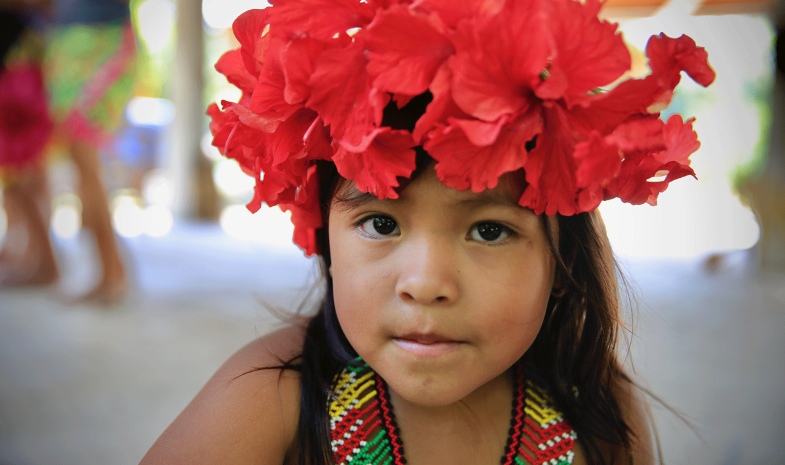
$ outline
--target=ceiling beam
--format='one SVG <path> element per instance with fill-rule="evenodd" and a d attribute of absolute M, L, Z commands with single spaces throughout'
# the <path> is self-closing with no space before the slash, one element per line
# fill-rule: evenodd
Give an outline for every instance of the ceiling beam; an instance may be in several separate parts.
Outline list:
<path fill-rule="evenodd" d="M 684 3 L 698 3 L 692 14 L 699 15 L 742 14 L 770 14 L 774 2 L 783 0 L 664 0 L 607 0 L 603 9 L 602 17 L 639 17 L 652 16 L 665 6 L 672 7 Z"/>

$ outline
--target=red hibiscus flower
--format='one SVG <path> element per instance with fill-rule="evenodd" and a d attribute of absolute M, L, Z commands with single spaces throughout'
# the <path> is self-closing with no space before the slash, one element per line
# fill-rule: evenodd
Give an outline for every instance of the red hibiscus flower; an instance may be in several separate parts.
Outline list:
<path fill-rule="evenodd" d="M 397 198 L 398 196 L 394 189 L 398 184 L 397 177 L 408 177 L 416 166 L 415 162 L 416 154 L 413 148 L 415 144 L 410 133 L 404 130 L 392 130 L 388 128 L 381 128 L 374 131 L 362 140 L 359 145 L 351 145 L 347 143 L 340 143 L 335 153 L 333 160 L 339 173 L 345 178 L 354 180 L 358 189 L 364 192 L 370 192 L 380 198 Z"/>
<path fill-rule="evenodd" d="M 317 197 L 315 160 L 332 160 L 340 174 L 355 183 L 359 189 L 382 198 L 395 198 L 399 177 L 409 177 L 415 166 L 415 146 L 421 145 L 436 162 L 437 177 L 448 186 L 477 192 L 496 186 L 501 174 L 524 169 L 527 185 L 518 203 L 539 213 L 570 215 L 595 209 L 602 200 L 617 197 L 628 203 L 653 203 L 672 180 L 693 174 L 688 157 L 700 146 L 690 120 L 675 116 L 664 122 L 658 112 L 669 103 L 683 70 L 704 87 L 715 79 L 705 51 L 687 37 L 653 36 L 646 48 L 652 73 L 645 78 L 626 80 L 604 91 L 630 68 L 631 59 L 615 24 L 598 19 L 599 0 L 469 0 L 459 3 L 443 0 L 276 0 L 269 9 L 244 12 L 232 26 L 241 48 L 223 55 L 215 67 L 244 93 L 238 103 L 222 102 L 223 112 L 214 104 L 208 110 L 215 145 L 256 179 L 255 196 L 248 209 L 257 210 L 263 202 L 292 211 L 296 242 L 310 254 L 315 252 L 315 230 L 322 226 Z M 399 108 L 424 92 L 433 97 L 411 132 L 382 126 L 383 113 L 392 99 Z"/>

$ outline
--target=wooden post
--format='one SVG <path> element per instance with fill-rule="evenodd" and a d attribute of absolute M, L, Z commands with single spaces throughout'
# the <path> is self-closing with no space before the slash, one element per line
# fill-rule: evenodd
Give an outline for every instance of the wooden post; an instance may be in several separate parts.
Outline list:
<path fill-rule="evenodd" d="M 781 2 L 773 2 L 772 20 L 776 30 L 776 74 L 771 96 L 772 116 L 769 145 L 766 162 L 761 171 L 753 175 L 744 187 L 745 193 L 758 215 L 761 225 L 761 238 L 756 248 L 762 270 L 785 270 L 785 130 L 785 68 L 785 5 Z"/>
<path fill-rule="evenodd" d="M 201 0 L 177 0 L 176 50 L 173 68 L 173 98 L 176 111 L 172 133 L 173 139 L 169 167 L 173 176 L 174 198 L 173 208 L 176 215 L 186 218 L 205 219 L 214 219 L 217 215 L 217 197 L 212 179 L 210 162 L 201 154 L 200 141 L 204 128 L 206 107 L 203 97 L 204 82 L 203 73 L 203 57 L 204 51 Z"/>

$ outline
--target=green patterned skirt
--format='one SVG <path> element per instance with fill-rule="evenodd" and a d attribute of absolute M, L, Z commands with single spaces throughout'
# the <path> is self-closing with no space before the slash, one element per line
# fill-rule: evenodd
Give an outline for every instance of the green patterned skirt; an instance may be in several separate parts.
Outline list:
<path fill-rule="evenodd" d="M 126 103 L 134 92 L 136 46 L 133 29 L 129 21 L 124 23 L 94 25 L 76 24 L 54 29 L 50 34 L 44 62 L 51 108 L 60 129 L 69 139 L 84 141 L 97 145 L 105 142 L 122 123 L 123 111 Z"/>

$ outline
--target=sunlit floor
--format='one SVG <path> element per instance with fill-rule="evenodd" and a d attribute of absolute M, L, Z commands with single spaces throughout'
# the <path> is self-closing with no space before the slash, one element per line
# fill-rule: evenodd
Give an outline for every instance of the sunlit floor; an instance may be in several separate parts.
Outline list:
<path fill-rule="evenodd" d="M 161 238 L 139 237 L 122 241 L 134 277 L 133 291 L 125 302 L 113 308 L 65 304 L 56 290 L 0 290 L 0 465 L 81 465 L 134 464 L 222 362 L 240 346 L 280 324 L 263 305 L 263 301 L 292 309 L 307 289 L 314 265 L 292 247 L 275 247 L 229 239 L 218 226 L 177 224 L 171 233 Z M 785 275 L 758 273 L 748 252 L 733 252 L 707 266 L 706 257 L 684 259 L 627 261 L 625 267 L 636 288 L 640 304 L 632 352 L 639 379 L 663 400 L 684 415 L 696 432 L 664 408 L 653 407 L 667 464 L 768 464 L 781 462 L 781 439 L 785 434 L 785 363 L 781 363 L 785 348 Z M 64 274 L 64 290 L 72 294 L 86 289 L 95 272 L 84 235 L 56 243 Z"/>

